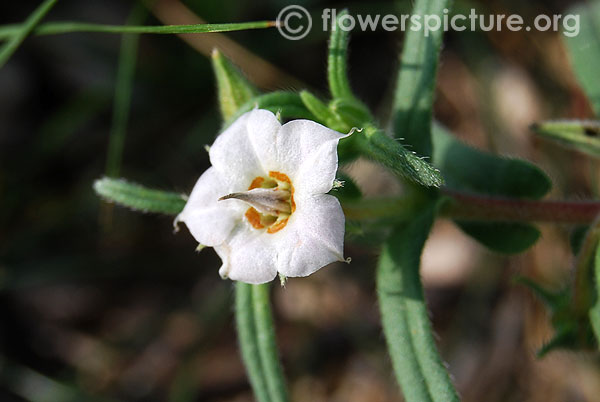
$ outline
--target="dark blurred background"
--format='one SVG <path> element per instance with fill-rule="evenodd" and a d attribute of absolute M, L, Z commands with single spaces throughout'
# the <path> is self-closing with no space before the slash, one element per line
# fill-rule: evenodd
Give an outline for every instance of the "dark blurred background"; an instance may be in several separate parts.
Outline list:
<path fill-rule="evenodd" d="M 237 349 L 232 313 L 232 283 L 218 278 L 219 259 L 211 249 L 195 253 L 196 244 L 185 228 L 173 235 L 172 218 L 103 205 L 91 188 L 94 180 L 104 175 L 121 36 L 91 32 L 29 38 L 0 72 L 0 401 L 251 401 L 252 396 Z M 543 225 L 543 238 L 530 252 L 509 258 L 490 253 L 443 219 L 437 224 L 423 256 L 423 276 L 440 350 L 465 401 L 600 401 L 599 362 L 589 355 L 557 351 L 538 361 L 533 354 L 553 334 L 543 305 L 512 281 L 516 275 L 527 275 L 555 289 L 567 282 L 572 262 L 568 242 L 569 227 Z M 256 61 L 214 33 L 188 37 L 195 48 L 174 35 L 141 35 L 121 175 L 134 181 L 171 191 L 188 192 L 209 163 L 204 146 L 212 142 L 221 125 L 210 58 L 200 52 L 220 44 L 224 53 L 237 61 L 250 78 L 266 89 L 312 89 L 326 98 L 326 35 L 319 27 L 323 7 L 349 8 L 352 13 L 408 13 L 410 2 L 327 2 L 298 1 L 315 15 L 312 33 L 301 41 L 287 41 L 274 29 L 225 34 L 276 69 L 256 69 Z M 555 182 L 552 197 L 593 197 L 597 167 L 585 157 L 532 138 L 527 128 L 534 121 L 549 118 L 590 116 L 590 109 L 573 76 L 560 33 L 506 32 L 449 33 L 445 40 L 437 91 L 436 116 L 466 142 L 485 150 L 531 159 L 542 166 Z M 291 279 L 284 290 L 274 285 L 274 308 L 281 354 L 294 401 L 401 401 L 381 332 L 373 281 L 377 247 L 348 240 L 346 253 L 353 263 L 331 266 L 306 279 Z M 388 116 L 402 36 L 401 32 L 354 32 L 350 47 L 350 78 L 356 92 L 383 122 Z M 235 22 L 274 19 L 286 1 L 186 0 L 156 0 L 144 24 L 183 23 L 196 16 L 210 22 Z M 45 19 L 124 24 L 134 4 L 128 1 L 85 1 L 61 0 Z M 476 8 L 485 13 L 517 13 L 530 20 L 537 15 L 563 13 L 574 1 L 455 1 L 458 9 Z M 374 196 L 396 191 L 388 174 L 361 160 L 348 169 L 367 195 Z M 22 22 L 39 2 L 0 2 L 0 23 Z"/>

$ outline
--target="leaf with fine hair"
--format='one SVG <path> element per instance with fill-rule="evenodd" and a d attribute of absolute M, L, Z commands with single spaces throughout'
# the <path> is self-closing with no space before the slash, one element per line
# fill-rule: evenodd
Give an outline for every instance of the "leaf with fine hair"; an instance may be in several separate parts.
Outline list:
<path fill-rule="evenodd" d="M 377 269 L 377 289 L 384 331 L 397 380 L 401 387 L 405 398 L 409 402 L 419 402 L 423 401 L 440 402 L 459 401 L 458 397 L 444 364 L 437 351 L 420 279 L 420 257 L 425 243 L 435 218 L 436 206 L 428 205 L 414 219 L 398 227 L 384 247 Z"/>
<path fill-rule="evenodd" d="M 260 402 L 286 402 L 288 398 L 285 382 L 281 366 L 279 362 L 272 316 L 269 300 L 269 284 L 252 285 L 241 282 L 236 282 L 236 293 L 235 308 L 238 337 L 243 361 L 256 399 Z"/>
<path fill-rule="evenodd" d="M 444 31 L 439 29 L 426 35 L 423 31 L 426 25 L 422 25 L 422 30 L 407 30 L 404 42 L 400 68 L 397 80 L 393 108 L 393 125 L 395 136 L 403 139 L 404 143 L 411 145 L 411 149 L 424 156 L 432 156 L 431 129 L 432 112 L 439 55 Z M 449 8 L 451 0 L 415 0 L 412 15 L 435 15 L 441 18 L 445 9 Z"/>
<path fill-rule="evenodd" d="M 544 196 L 551 188 L 551 182 L 544 172 L 531 163 L 522 160 L 502 157 L 480 151 L 461 142 L 439 124 L 434 124 L 432 132 L 435 165 L 443 172 L 446 180 L 446 186 L 453 190 L 476 194 L 515 198 L 538 199 Z M 522 252 L 532 246 L 540 236 L 539 230 L 532 225 L 524 223 L 516 223 L 496 222 L 488 223 L 457 221 L 461 229 L 487 247 L 499 253 L 510 254 Z"/>
<path fill-rule="evenodd" d="M 106 200 L 142 212 L 148 212 L 161 213 L 171 215 L 176 215 L 182 211 L 187 200 L 180 194 L 151 189 L 149 189 L 140 185 L 128 182 L 122 179 L 115 179 L 106 177 L 95 181 L 93 187 L 97 194 Z"/>
<path fill-rule="evenodd" d="M 564 38 L 575 74 L 583 90 L 586 94 L 594 111 L 596 116 L 600 116 L 600 81 L 598 78 L 598 70 L 600 66 L 600 2 L 596 2 L 582 3 L 568 10 L 567 14 L 580 17 L 579 28 L 579 33 L 571 37 L 565 36 Z"/>
<path fill-rule="evenodd" d="M 364 155 L 377 162 L 389 169 L 394 173 L 409 180 L 426 187 L 440 187 L 444 181 L 439 170 L 430 165 L 425 159 L 408 150 L 397 141 L 389 137 L 386 133 L 371 125 L 367 125 L 362 131 L 356 134 L 356 142 L 360 145 L 360 150 Z"/>

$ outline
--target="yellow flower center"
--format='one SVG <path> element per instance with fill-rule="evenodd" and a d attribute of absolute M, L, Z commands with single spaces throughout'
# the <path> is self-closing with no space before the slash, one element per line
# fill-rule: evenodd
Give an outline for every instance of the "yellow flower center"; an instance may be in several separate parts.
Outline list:
<path fill-rule="evenodd" d="M 249 186 L 248 190 L 252 190 L 258 188 L 272 189 L 275 191 L 281 191 L 284 195 L 282 201 L 286 202 L 289 207 L 286 209 L 282 208 L 275 211 L 275 214 L 270 214 L 260 213 L 256 208 L 251 207 L 246 211 L 245 216 L 251 225 L 256 229 L 262 229 L 267 228 L 267 233 L 273 234 L 277 232 L 285 227 L 291 215 L 295 210 L 294 193 L 294 189 L 290 179 L 286 174 L 274 171 L 270 171 L 268 177 L 256 177 Z"/>
<path fill-rule="evenodd" d="M 251 205 L 244 215 L 253 228 L 261 230 L 266 228 L 267 233 L 272 234 L 278 232 L 286 226 L 290 216 L 294 213 L 296 206 L 294 200 L 294 188 L 289 177 L 285 174 L 274 171 L 270 171 L 267 177 L 260 176 L 253 179 L 248 189 L 248 191 L 230 194 L 220 198 L 220 200 L 231 199 L 237 199 Z"/>

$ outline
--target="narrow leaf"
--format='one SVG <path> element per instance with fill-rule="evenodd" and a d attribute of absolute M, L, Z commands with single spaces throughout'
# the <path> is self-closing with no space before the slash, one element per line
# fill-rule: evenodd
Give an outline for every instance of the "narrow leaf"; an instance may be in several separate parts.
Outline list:
<path fill-rule="evenodd" d="M 260 356 L 255 323 L 255 316 L 253 304 L 253 285 L 240 282 L 236 282 L 235 301 L 235 315 L 237 327 L 238 341 L 240 346 L 242 358 L 244 364 L 255 396 L 258 402 L 269 402 L 270 398 L 262 362 Z"/>
<path fill-rule="evenodd" d="M 344 10 L 338 14 L 334 25 L 331 28 L 331 32 L 328 53 L 328 82 L 330 91 L 333 98 L 352 98 L 353 96 L 349 83 L 347 72 L 347 53 L 349 37 L 349 31 L 342 29 L 341 21 L 343 16 L 348 14 L 348 10 Z"/>
<path fill-rule="evenodd" d="M 437 351 L 421 284 L 419 270 L 421 253 L 435 217 L 435 208 L 429 207 L 408 223 L 399 227 L 385 245 L 377 269 L 377 290 L 382 318 L 383 327 L 396 376 L 407 402 L 420 401 L 458 401 L 458 397 L 444 365 Z"/>
<path fill-rule="evenodd" d="M 228 120 L 247 102 L 258 94 L 258 91 L 226 57 L 218 50 L 214 49 L 212 53 L 212 63 L 217 81 L 218 93 L 218 97 L 221 113 L 224 120 Z"/>
<path fill-rule="evenodd" d="M 572 65 L 578 80 L 583 90 L 587 95 L 589 100 L 596 115 L 600 117 L 600 80 L 598 80 L 598 71 L 600 67 L 600 1 L 582 3 L 568 10 L 567 14 L 577 15 L 580 19 L 578 35 L 570 37 L 565 36 L 565 40 Z"/>
<path fill-rule="evenodd" d="M 122 36 L 115 90 L 111 131 L 110 130 L 106 167 L 106 175 L 110 177 L 119 177 L 120 171 L 131 105 L 131 100 L 139 38 L 139 34 L 126 34 Z M 144 6 L 136 4 L 128 20 L 128 24 L 137 24 L 142 22 L 146 15 L 146 10 Z"/>
<path fill-rule="evenodd" d="M 548 121 L 533 125 L 530 129 L 543 138 L 548 138 L 557 142 L 562 145 L 579 151 L 597 158 L 600 157 L 600 121 L 560 120 L 562 121 Z"/>
<path fill-rule="evenodd" d="M 73 22 L 59 22 L 47 23 L 39 25 L 32 33 L 36 35 L 49 35 L 79 32 L 114 33 L 115 34 L 131 33 L 144 34 L 187 34 L 198 33 L 227 32 L 254 29 L 270 28 L 275 26 L 275 22 L 271 21 L 258 21 L 256 22 L 208 24 L 176 25 L 154 26 L 136 26 L 108 25 L 91 23 Z M 0 26 L 0 40 L 6 40 L 18 36 L 23 28 L 28 26 L 25 24 L 12 24 Z"/>
<path fill-rule="evenodd" d="M 426 24 L 422 24 L 422 30 L 407 29 L 401 59 L 401 64 L 396 86 L 393 109 L 393 124 L 396 137 L 403 138 L 406 143 L 411 145 L 413 150 L 422 155 L 431 156 L 432 152 L 432 144 L 430 136 L 433 104 L 439 55 L 444 31 L 440 29 L 430 32 L 426 31 Z M 443 17 L 443 12 L 450 6 L 450 0 L 416 0 L 411 14 L 423 16 L 427 15 Z"/>
<path fill-rule="evenodd" d="M 22 25 L 18 25 L 13 31 L 13 33 L 9 38 L 8 42 L 0 49 L 0 67 L 1 69 L 4 65 L 25 39 L 39 23 L 56 3 L 58 0 L 45 0 L 42 4 L 38 6 Z"/>
<path fill-rule="evenodd" d="M 284 402 L 289 399 L 287 393 L 285 382 L 281 365 L 280 366 L 278 351 L 276 343 L 274 327 L 269 298 L 269 283 L 260 285 L 252 285 L 252 291 L 254 315 L 257 344 L 262 367 L 271 401 L 276 402 Z"/>
<path fill-rule="evenodd" d="M 94 182 L 94 189 L 98 195 L 108 201 L 143 212 L 151 212 L 175 215 L 181 212 L 187 200 L 180 194 L 151 189 L 146 188 L 140 185 L 128 182 L 122 179 L 102 178 Z"/>

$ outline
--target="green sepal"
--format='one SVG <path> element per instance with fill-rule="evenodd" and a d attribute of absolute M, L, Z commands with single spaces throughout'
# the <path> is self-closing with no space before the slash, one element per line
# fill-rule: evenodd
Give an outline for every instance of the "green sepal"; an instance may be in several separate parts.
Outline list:
<path fill-rule="evenodd" d="M 227 120 L 233 116 L 245 103 L 260 93 L 225 56 L 219 50 L 214 49 L 212 53 L 212 63 L 217 82 L 219 104 L 223 120 Z"/>
<path fill-rule="evenodd" d="M 354 181 L 346 174 L 342 172 L 338 171 L 336 175 L 338 180 L 343 183 L 340 187 L 334 188 L 330 191 L 330 194 L 341 200 L 357 200 L 362 197 L 362 193 L 360 189 Z"/>
<path fill-rule="evenodd" d="M 302 118 L 316 120 L 314 114 L 308 110 L 302 101 L 298 93 L 290 91 L 275 91 L 265 94 L 259 95 L 249 100 L 237 110 L 235 114 L 225 121 L 223 129 L 227 127 L 243 114 L 256 108 L 269 110 L 274 113 L 278 113 L 280 117 L 285 119 L 292 118 Z"/>

